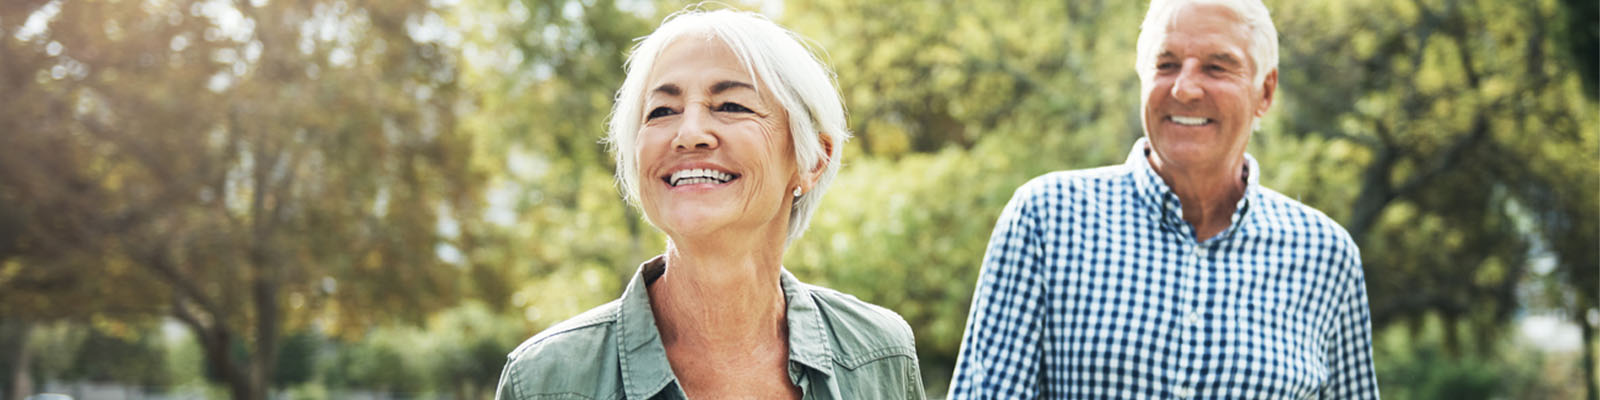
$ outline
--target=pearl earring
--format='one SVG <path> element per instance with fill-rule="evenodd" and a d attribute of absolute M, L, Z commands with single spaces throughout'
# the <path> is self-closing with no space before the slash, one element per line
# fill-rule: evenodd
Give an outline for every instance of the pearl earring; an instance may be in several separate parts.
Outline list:
<path fill-rule="evenodd" d="M 793 193 L 793 197 L 798 197 L 802 195 L 802 191 L 800 187 L 795 187 Z"/>

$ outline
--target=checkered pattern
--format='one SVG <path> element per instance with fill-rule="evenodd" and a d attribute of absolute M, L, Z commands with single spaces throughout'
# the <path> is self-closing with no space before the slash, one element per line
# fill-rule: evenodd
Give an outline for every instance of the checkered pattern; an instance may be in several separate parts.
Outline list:
<path fill-rule="evenodd" d="M 1196 242 L 1192 227 L 1182 220 L 1178 199 L 1148 165 L 1142 139 L 1124 165 L 1044 175 L 1019 188 L 997 223 L 983 263 L 951 389 L 950 399 L 1011 399 L 1036 398 L 1376 399 L 1378 391 L 1372 364 L 1368 307 L 1358 250 L 1346 232 L 1322 213 L 1256 184 L 1257 164 L 1247 154 L 1247 188 L 1228 229 L 1205 242 Z"/>

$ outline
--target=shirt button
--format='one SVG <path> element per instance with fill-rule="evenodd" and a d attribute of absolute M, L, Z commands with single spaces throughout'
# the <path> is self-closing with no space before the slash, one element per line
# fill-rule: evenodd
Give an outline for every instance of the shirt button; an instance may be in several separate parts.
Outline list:
<path fill-rule="evenodd" d="M 1199 318 L 1197 313 L 1189 312 L 1185 317 L 1185 323 L 1188 325 L 1194 325 L 1199 322 Z"/>
<path fill-rule="evenodd" d="M 1194 393 L 1193 389 L 1185 387 L 1180 387 L 1175 390 L 1176 395 L 1181 398 L 1188 398 L 1193 397 Z"/>

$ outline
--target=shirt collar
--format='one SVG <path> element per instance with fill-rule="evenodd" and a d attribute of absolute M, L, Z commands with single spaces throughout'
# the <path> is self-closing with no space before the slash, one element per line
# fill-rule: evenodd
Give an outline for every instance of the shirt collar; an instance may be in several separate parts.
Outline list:
<path fill-rule="evenodd" d="M 816 299 L 810 292 L 810 288 L 803 284 L 785 269 L 781 271 L 780 281 L 786 300 L 786 317 L 789 328 L 790 363 L 797 363 L 831 376 L 834 356 L 828 328 Z"/>
<path fill-rule="evenodd" d="M 634 399 L 650 398 L 676 379 L 672 372 L 652 311 L 647 286 L 664 272 L 665 256 L 658 256 L 641 264 L 624 291 L 618 313 L 618 328 L 614 334 L 623 385 L 627 398 Z"/>
<path fill-rule="evenodd" d="M 615 332 L 619 365 L 627 398 L 649 398 L 664 389 L 675 380 L 652 311 L 647 285 L 662 275 L 665 269 L 665 256 L 661 254 L 641 264 L 624 291 L 619 309 L 619 329 Z M 789 355 L 791 366 L 798 364 L 831 376 L 834 357 L 830 337 L 821 311 L 810 289 L 786 270 L 780 270 L 780 284 L 786 299 L 786 316 L 789 329 Z"/>
<path fill-rule="evenodd" d="M 1180 200 L 1149 163 L 1147 155 L 1149 148 L 1148 138 L 1142 136 L 1133 146 L 1124 165 L 1134 172 L 1136 196 L 1140 204 L 1149 208 L 1156 213 L 1163 226 L 1176 231 L 1190 238 L 1194 237 L 1193 227 L 1182 219 L 1182 209 Z M 1229 227 L 1221 233 L 1212 238 L 1208 242 L 1227 238 L 1240 229 L 1247 220 L 1251 198 L 1255 197 L 1259 190 L 1259 165 L 1252 155 L 1245 153 L 1244 171 L 1240 171 L 1246 184 L 1245 192 L 1237 202 Z"/>

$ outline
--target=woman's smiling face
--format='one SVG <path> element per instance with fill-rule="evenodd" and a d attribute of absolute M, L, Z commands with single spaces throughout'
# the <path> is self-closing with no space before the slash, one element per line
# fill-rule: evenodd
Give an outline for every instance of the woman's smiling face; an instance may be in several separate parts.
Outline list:
<path fill-rule="evenodd" d="M 707 34 L 684 35 L 667 46 L 658 57 L 647 80 L 643 119 L 637 142 L 641 204 L 648 219 L 674 239 L 719 234 L 747 235 L 775 232 L 781 239 L 786 232 L 791 205 L 791 191 L 802 182 L 797 170 L 787 113 L 764 83 L 754 81 L 751 73 L 725 43 Z"/>

